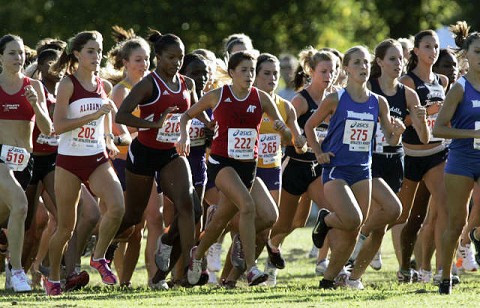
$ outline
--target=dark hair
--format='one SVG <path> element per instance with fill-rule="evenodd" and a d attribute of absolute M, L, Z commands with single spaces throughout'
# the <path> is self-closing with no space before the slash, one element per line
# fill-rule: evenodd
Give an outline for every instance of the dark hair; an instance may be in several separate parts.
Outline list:
<path fill-rule="evenodd" d="M 187 68 L 190 64 L 195 62 L 198 61 L 204 62 L 206 65 L 208 60 L 200 54 L 190 53 L 186 55 L 185 55 L 183 63 L 181 68 L 179 71 L 180 74 L 185 75 Z"/>
<path fill-rule="evenodd" d="M 7 34 L 0 38 L 0 54 L 3 54 L 8 43 L 14 41 L 23 42 L 22 38 L 16 35 L 11 34 Z"/>
<path fill-rule="evenodd" d="M 258 56 L 256 66 L 256 74 L 258 74 L 261 69 L 262 64 L 265 62 L 270 62 L 274 64 L 279 64 L 279 61 L 277 57 L 271 54 L 267 53 L 263 53 Z"/>
<path fill-rule="evenodd" d="M 402 57 L 403 55 L 403 49 L 401 43 L 396 40 L 390 38 L 381 42 L 375 47 L 375 51 L 374 58 L 371 63 L 371 71 L 370 78 L 379 78 L 381 75 L 381 69 L 376 60 L 379 59 L 383 60 L 389 48 L 394 47 L 395 47 L 399 48 L 402 53 Z"/>
<path fill-rule="evenodd" d="M 435 31 L 428 29 L 430 30 L 425 30 L 420 32 L 415 35 L 414 40 L 414 48 L 418 48 L 423 38 L 426 37 L 430 36 L 438 38 L 438 36 Z M 409 72 L 413 70 L 418 64 L 418 58 L 413 49 L 411 50 L 410 51 L 410 58 L 407 65 L 407 72 Z"/>
<path fill-rule="evenodd" d="M 239 51 L 232 54 L 229 59 L 228 64 L 228 69 L 227 67 L 228 72 L 231 70 L 235 70 L 235 69 L 241 62 L 245 60 L 249 60 L 256 61 L 256 57 L 255 56 L 251 51 L 246 50 L 244 51 Z"/>
<path fill-rule="evenodd" d="M 173 34 L 168 34 L 162 35 L 159 31 L 152 29 L 150 29 L 150 33 L 147 39 L 154 46 L 154 50 L 157 55 L 161 55 L 164 50 L 169 46 L 174 45 L 179 45 L 183 47 L 184 45 L 181 39 L 177 36 Z"/>
<path fill-rule="evenodd" d="M 232 50 L 235 45 L 241 44 L 245 45 L 247 50 L 249 50 L 253 49 L 253 46 L 252 41 L 250 37 L 243 33 L 237 33 L 229 35 L 227 38 L 224 39 L 224 51 L 227 57 L 228 56 L 230 55 Z"/>
<path fill-rule="evenodd" d="M 300 65 L 298 65 L 295 71 L 293 82 L 295 90 L 296 91 L 300 90 L 303 86 L 304 86 L 305 82 L 309 77 L 304 71 L 303 67 Z"/>
<path fill-rule="evenodd" d="M 61 53 L 60 52 L 60 51 L 53 49 L 45 49 L 38 55 L 37 60 L 38 65 L 42 65 L 46 62 L 50 60 L 55 59 L 55 60 L 59 58 Z"/>
<path fill-rule="evenodd" d="M 50 49 L 52 49 L 60 51 L 62 51 L 66 48 L 67 44 L 65 41 L 57 39 L 51 38 L 45 38 L 40 40 L 37 44 L 35 48 L 37 52 L 38 56 L 43 50 Z"/>
<path fill-rule="evenodd" d="M 471 33 L 469 32 L 470 28 L 465 21 L 457 21 L 455 25 L 450 25 L 449 30 L 454 34 L 455 44 L 459 47 L 458 52 L 465 54 L 468 50 L 470 46 L 475 40 L 480 38 L 480 33 L 476 31 Z"/>
<path fill-rule="evenodd" d="M 67 68 L 67 73 L 72 73 L 75 71 L 78 60 L 74 55 L 74 51 L 80 52 L 87 42 L 91 40 L 99 41 L 103 41 L 102 35 L 97 31 L 84 31 L 77 34 L 73 37 L 69 39 L 66 47 L 63 51 L 60 57 L 55 64 L 53 64 L 50 70 L 54 73 L 58 73 Z"/>

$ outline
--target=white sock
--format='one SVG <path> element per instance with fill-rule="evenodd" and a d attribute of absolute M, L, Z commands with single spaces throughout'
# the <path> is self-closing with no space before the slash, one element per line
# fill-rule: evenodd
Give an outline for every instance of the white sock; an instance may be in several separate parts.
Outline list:
<path fill-rule="evenodd" d="M 350 255 L 350 260 L 356 260 L 365 240 L 368 237 L 360 233 L 358 240 L 356 244 L 353 252 L 351 256 Z"/>

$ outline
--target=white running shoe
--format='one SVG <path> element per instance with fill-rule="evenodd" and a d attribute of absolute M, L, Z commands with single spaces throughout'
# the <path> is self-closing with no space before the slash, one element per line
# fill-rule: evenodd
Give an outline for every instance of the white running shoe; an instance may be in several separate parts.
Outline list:
<path fill-rule="evenodd" d="M 425 269 L 420 269 L 418 273 L 418 282 L 425 283 L 430 283 L 433 277 L 433 275 L 431 271 L 423 270 Z"/>
<path fill-rule="evenodd" d="M 29 292 L 32 290 L 27 277 L 23 269 L 19 270 L 13 270 L 12 268 L 11 272 L 12 272 L 11 280 L 10 280 L 12 287 L 15 292 Z"/>
<path fill-rule="evenodd" d="M 329 264 L 329 260 L 327 259 L 322 259 L 324 260 L 317 261 L 315 269 L 315 274 L 318 276 L 323 276 Z"/>
<path fill-rule="evenodd" d="M 207 262 L 208 270 L 211 272 L 217 272 L 221 270 L 222 268 L 221 258 L 222 250 L 222 243 L 213 243 L 208 250 L 207 255 Z"/>
<path fill-rule="evenodd" d="M 349 279 L 351 278 L 347 278 L 345 281 L 345 286 L 351 289 L 359 290 L 363 290 L 364 288 L 364 287 L 360 279 L 354 280 Z"/>
<path fill-rule="evenodd" d="M 379 270 L 382 268 L 382 261 L 381 254 L 381 250 L 379 249 L 370 263 L 370 265 L 373 269 L 378 271 Z"/>
<path fill-rule="evenodd" d="M 269 259 L 267 259 L 265 266 L 264 273 L 267 274 L 268 274 L 268 278 L 265 283 L 268 286 L 272 287 L 276 286 L 276 278 L 278 274 L 278 270 L 274 265 L 270 263 Z"/>
<path fill-rule="evenodd" d="M 148 283 L 149 288 L 153 289 L 154 290 L 167 290 L 169 289 L 168 282 L 167 284 L 166 280 L 160 280 L 159 282 L 155 283 L 154 283 L 150 280 Z"/>
<path fill-rule="evenodd" d="M 469 243 L 464 246 L 463 247 L 460 243 L 457 252 L 457 257 L 463 259 L 461 265 L 462 263 L 461 268 L 462 268 L 466 271 L 477 271 L 479 267 L 475 259 L 474 254 Z"/>
<path fill-rule="evenodd" d="M 313 245 L 312 249 L 310 251 L 307 255 L 308 258 L 317 258 L 319 250 L 318 248 Z"/>

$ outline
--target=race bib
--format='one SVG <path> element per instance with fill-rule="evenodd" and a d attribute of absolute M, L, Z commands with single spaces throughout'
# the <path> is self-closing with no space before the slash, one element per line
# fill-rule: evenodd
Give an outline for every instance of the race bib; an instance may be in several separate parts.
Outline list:
<path fill-rule="evenodd" d="M 349 151 L 358 152 L 367 152 L 370 150 L 372 137 L 373 137 L 374 121 L 355 120 L 347 119 L 346 121 L 344 133 L 343 144 L 349 145 Z"/>
<path fill-rule="evenodd" d="M 168 114 L 165 120 L 164 124 L 158 131 L 156 139 L 158 141 L 168 143 L 174 143 L 179 141 L 181 135 L 180 132 L 180 123 L 181 113 L 175 113 L 173 114 Z"/>
<path fill-rule="evenodd" d="M 36 141 L 39 144 L 47 144 L 51 146 L 58 146 L 59 136 L 57 135 L 47 135 L 40 133 Z"/>
<path fill-rule="evenodd" d="M 229 157 L 240 160 L 254 159 L 254 150 L 257 137 L 257 132 L 255 129 L 245 128 L 228 128 L 228 147 L 227 149 Z"/>
<path fill-rule="evenodd" d="M 430 138 L 430 142 L 435 141 L 442 141 L 445 139 L 443 138 L 434 137 L 432 131 L 433 133 L 433 128 L 435 124 L 438 114 L 432 114 L 434 115 L 429 115 L 427 118 L 427 124 L 429 131 Z"/>
<path fill-rule="evenodd" d="M 328 128 L 321 127 L 317 127 L 316 129 L 315 127 L 315 133 L 320 143 L 321 142 L 326 138 L 328 132 Z"/>
<path fill-rule="evenodd" d="M 281 138 L 279 134 L 260 134 L 259 139 L 259 156 L 263 161 L 264 164 L 270 164 L 274 163 L 281 158 Z"/>
<path fill-rule="evenodd" d="M 386 139 L 384 135 L 383 131 L 381 128 L 381 124 L 379 123 L 377 123 L 377 127 L 375 135 L 375 139 L 376 143 L 375 144 L 375 152 L 379 153 L 383 153 L 383 147 L 387 145 L 386 143 Z"/>
<path fill-rule="evenodd" d="M 30 153 L 26 149 L 7 145 L 2 145 L 1 151 L 0 158 L 7 166 L 10 170 L 15 171 L 23 171 L 27 167 L 30 157 Z"/>
<path fill-rule="evenodd" d="M 205 133 L 204 124 L 199 120 L 195 118 L 193 120 L 192 118 L 189 134 L 191 144 L 189 145 L 194 146 L 201 146 L 205 144 Z"/>
<path fill-rule="evenodd" d="M 480 150 L 480 138 L 474 138 L 473 141 L 473 148 L 479 150 Z M 480 129 L 480 121 L 476 121 L 475 124 L 475 130 L 476 130 Z"/>
<path fill-rule="evenodd" d="M 84 149 L 88 149 L 97 148 L 100 143 L 100 137 L 103 138 L 97 128 L 97 120 L 88 123 L 72 131 L 72 138 L 71 145 L 73 148 Z"/>

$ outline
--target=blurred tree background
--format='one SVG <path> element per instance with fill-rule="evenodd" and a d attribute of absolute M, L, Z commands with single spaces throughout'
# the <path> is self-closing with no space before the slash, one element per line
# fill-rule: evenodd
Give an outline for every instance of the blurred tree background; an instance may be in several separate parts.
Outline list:
<path fill-rule="evenodd" d="M 231 33 L 243 32 L 251 37 L 256 48 L 262 52 L 277 54 L 284 52 L 291 52 L 295 54 L 304 47 L 310 45 L 317 47 L 329 46 L 343 51 L 356 44 L 361 44 L 371 47 L 387 37 L 407 37 L 423 29 L 435 29 L 442 25 L 448 25 L 458 20 L 466 20 L 475 30 L 480 28 L 480 16 L 477 12 L 477 1 L 463 0 L 301 0 L 294 1 L 280 0 L 244 0 L 238 1 L 182 0 L 173 1 L 161 0 L 110 1 L 106 0 L 0 0 L 0 25 L 2 34 L 11 33 L 20 35 L 28 46 L 34 47 L 38 40 L 45 37 L 54 37 L 66 40 L 79 31 L 95 29 L 104 35 L 104 49 L 108 50 L 113 44 L 110 34 L 112 25 L 119 25 L 125 28 L 133 28 L 137 34 L 144 36 L 150 27 L 165 33 L 174 33 L 181 37 L 188 51 L 198 48 L 209 48 L 218 55 L 222 55 L 222 40 Z"/>

